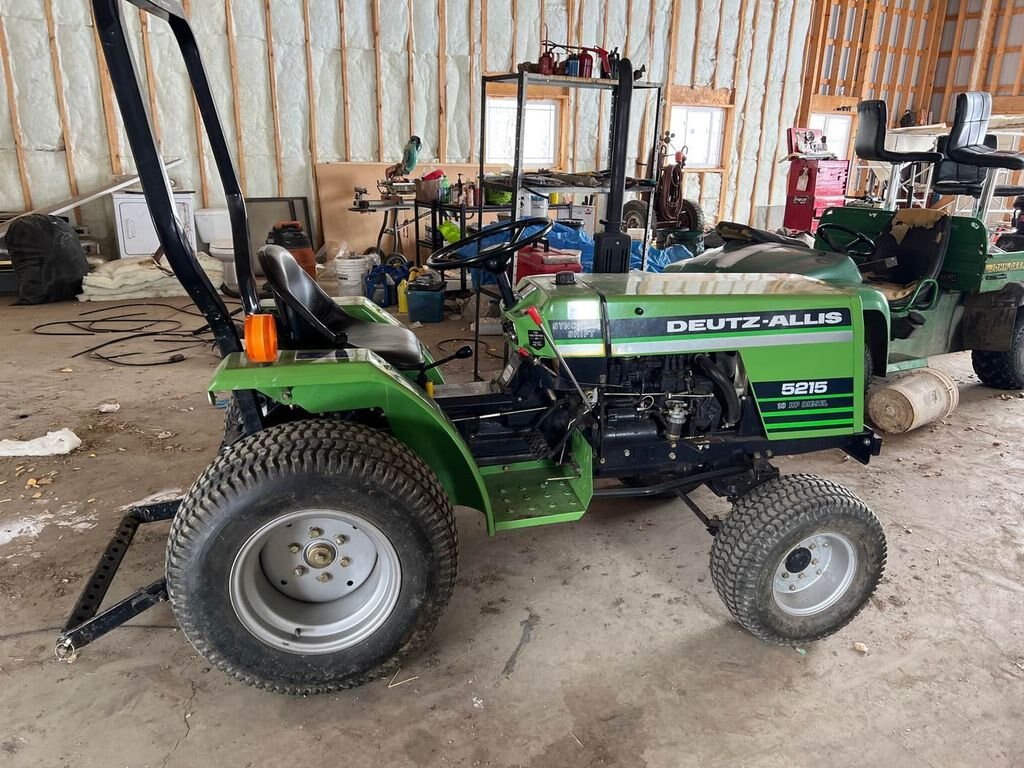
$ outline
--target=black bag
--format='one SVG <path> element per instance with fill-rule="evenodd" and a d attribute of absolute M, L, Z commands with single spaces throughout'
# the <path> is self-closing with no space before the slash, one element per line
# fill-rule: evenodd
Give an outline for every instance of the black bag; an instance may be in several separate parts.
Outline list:
<path fill-rule="evenodd" d="M 72 226 L 62 219 L 44 214 L 31 214 L 17 219 L 10 224 L 5 240 L 19 284 L 19 297 L 15 304 L 36 304 L 73 299 L 82 289 L 82 280 L 88 271 L 88 264 L 79 239 Z"/>

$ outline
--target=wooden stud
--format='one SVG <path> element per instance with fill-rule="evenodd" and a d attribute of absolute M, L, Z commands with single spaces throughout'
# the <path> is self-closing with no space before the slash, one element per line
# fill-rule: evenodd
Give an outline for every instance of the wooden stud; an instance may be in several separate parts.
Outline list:
<path fill-rule="evenodd" d="M 941 39 L 948 5 L 947 0 L 935 0 L 935 5 L 930 10 L 929 16 L 932 26 L 927 59 L 920 69 L 917 87 L 919 92 L 928 94 L 927 106 L 930 113 Z M 927 122 L 934 122 L 931 118 Z"/>
<path fill-rule="evenodd" d="M 146 74 L 148 102 L 152 129 L 158 147 L 162 142 L 162 135 L 157 94 L 157 86 L 151 46 L 149 19 L 149 13 L 140 9 L 139 16 L 144 64 Z"/>
<path fill-rule="evenodd" d="M 952 49 L 950 54 L 949 63 L 941 104 L 940 113 L 936 118 L 941 121 L 945 120 L 948 114 L 955 77 L 958 51 L 961 42 L 967 7 L 967 0 L 960 0 L 956 24 L 952 41 Z M 1024 56 L 1021 63 L 1024 64 Z"/>
<path fill-rule="evenodd" d="M 447 119 L 447 75 L 446 0 L 438 0 L 438 17 L 439 21 L 438 34 L 438 88 L 439 104 L 438 108 L 439 132 L 438 152 L 439 162 L 448 162 L 447 151 L 448 136 Z"/>
<path fill-rule="evenodd" d="M 899 114 L 912 107 L 911 100 L 913 93 L 913 71 L 921 52 L 920 47 L 915 42 L 920 35 L 922 26 L 926 18 L 925 10 L 926 0 L 916 0 L 917 6 L 912 6 L 913 11 L 905 17 L 906 23 L 906 29 L 901 41 L 901 46 L 897 61 L 903 64 L 903 74 L 900 78 L 898 67 L 895 76 L 899 82 L 894 81 L 895 97 L 891 119 L 899 120 Z"/>
<path fill-rule="evenodd" d="M 350 112 L 350 93 L 348 85 L 346 28 L 345 19 L 345 0 L 338 0 L 340 37 L 340 55 L 341 83 L 343 95 L 343 106 L 342 115 L 345 144 L 345 160 L 350 162 L 352 157 L 351 149 Z"/>
<path fill-rule="evenodd" d="M 750 219 L 752 223 L 756 200 L 758 184 L 758 178 L 765 162 L 772 166 L 777 164 L 765 158 L 766 120 L 768 101 L 768 95 L 767 91 L 771 69 L 770 65 L 771 51 L 774 44 L 778 23 L 779 9 L 780 3 L 774 2 L 768 43 L 769 55 L 769 61 L 765 66 L 765 75 L 763 87 L 760 122 L 758 152 L 756 156 L 759 161 L 751 187 L 750 204 Z"/>
<path fill-rule="evenodd" d="M 90 4 L 90 13 L 93 14 L 92 33 L 99 76 L 102 107 L 112 173 L 115 177 L 123 175 L 123 162 L 121 154 L 118 126 L 114 110 L 114 101 L 109 73 L 102 50 L 97 30 L 94 12 Z"/>
<path fill-rule="evenodd" d="M 546 28 L 545 24 L 546 12 L 546 7 L 545 0 L 540 0 L 539 5 L 539 23 L 540 27 L 539 32 L 539 44 L 538 59 L 541 52 L 542 54 L 544 49 L 543 43 L 546 37 Z"/>
<path fill-rule="evenodd" d="M 668 43 L 668 51 L 667 68 L 665 80 L 667 97 L 663 113 L 663 127 L 671 125 L 672 94 L 676 64 L 676 55 L 678 44 L 678 35 L 680 23 L 681 7 L 681 0 L 673 0 L 669 27 L 670 31 Z M 664 128 L 659 127 L 659 131 Z"/>
<path fill-rule="evenodd" d="M 780 118 L 777 135 L 780 145 L 785 134 L 787 118 L 784 112 L 784 107 L 787 102 L 787 98 L 790 92 L 790 79 L 786 77 L 791 53 L 796 50 L 795 32 L 796 26 L 791 15 L 789 22 L 790 28 L 787 47 L 784 53 L 783 74 L 783 82 L 781 96 Z M 771 171 L 769 181 L 769 203 L 773 198 L 773 192 L 776 186 L 781 164 L 777 162 L 771 162 Z M 796 14 L 796 2 L 793 3 L 791 14 Z"/>
<path fill-rule="evenodd" d="M 719 67 L 722 57 L 722 31 L 725 25 L 725 18 L 722 12 L 724 0 L 720 0 L 719 13 L 720 17 L 716 34 L 714 64 L 709 83 L 712 87 L 718 86 Z"/>
<path fill-rule="evenodd" d="M 413 0 L 408 0 L 407 9 L 407 37 L 406 41 L 407 51 L 407 94 L 409 125 L 409 136 L 416 135 L 414 99 L 415 89 L 414 67 L 415 59 L 414 53 L 415 41 L 413 23 Z M 470 1 L 470 44 L 472 47 L 472 5 Z M 472 55 L 470 55 L 470 83 L 473 79 Z"/>
<path fill-rule="evenodd" d="M 638 136 L 637 159 L 638 166 L 636 175 L 649 179 L 652 169 L 646 168 L 648 160 L 649 149 L 646 145 L 649 121 L 650 105 L 650 98 L 645 95 L 643 115 Z M 653 61 L 653 53 L 655 22 L 655 0 L 650 0 L 648 15 L 647 40 L 646 78 L 650 80 Z M 644 170 L 642 174 L 639 165 L 643 163 Z"/>
<path fill-rule="evenodd" d="M 11 66 L 11 59 L 8 45 L 4 18 L 0 15 L 0 59 L 2 63 L 5 81 L 5 86 L 19 174 L 25 210 L 33 210 L 33 204 L 30 185 L 28 177 L 24 146 L 17 102 L 15 94 L 15 86 Z"/>
<path fill-rule="evenodd" d="M 982 9 L 978 24 L 978 38 L 975 44 L 973 59 L 968 80 L 968 90 L 979 90 L 982 86 L 987 69 L 995 22 L 1002 15 L 995 13 L 999 5 L 999 0 L 988 0 L 982 3 Z M 1004 33 L 1011 25 L 1011 19 L 1006 17 L 1004 25 Z"/>
<path fill-rule="evenodd" d="M 311 40 L 311 30 L 309 0 L 302 0 L 302 7 L 304 30 L 304 48 L 307 82 L 308 117 L 309 127 L 309 143 L 311 162 L 314 166 L 318 163 L 319 154 L 318 149 L 317 119 L 317 106 L 314 81 Z"/>
<path fill-rule="evenodd" d="M 811 18 L 809 29 L 810 35 L 805 53 L 801 89 L 801 96 L 796 118 L 797 125 L 806 126 L 809 120 L 811 98 L 819 92 L 827 30 L 829 24 L 832 5 L 830 0 L 812 0 Z M 827 12 L 823 12 L 823 6 L 828 3 Z M 735 88 L 735 72 L 732 86 Z"/>
<path fill-rule="evenodd" d="M 869 49 L 870 41 L 865 39 L 873 31 L 876 13 L 881 3 L 877 0 L 866 0 L 858 8 L 857 26 L 854 34 L 855 46 L 851 47 L 848 57 L 843 89 L 845 95 L 857 95 L 858 89 L 858 81 L 862 79 L 862 74 L 869 63 L 869 56 L 865 53 Z"/>
<path fill-rule="evenodd" d="M 571 142 L 573 171 L 575 172 L 578 167 L 577 146 L 580 103 L 580 97 L 581 93 L 580 89 L 573 89 L 572 95 L 574 107 L 574 114 L 572 124 L 572 137 Z M 578 42 L 582 42 L 582 23 L 584 6 L 585 0 L 579 0 L 577 11 L 576 38 Z"/>
<path fill-rule="evenodd" d="M 742 36 L 738 36 L 737 41 L 737 58 L 734 68 L 733 88 L 735 107 L 735 115 L 742 115 L 745 108 L 749 87 L 750 67 L 755 40 L 753 27 L 751 25 L 751 51 L 747 57 L 747 65 L 746 72 L 747 82 L 741 97 L 738 85 L 738 76 L 739 62 L 742 58 L 739 54 L 742 49 Z M 752 8 L 745 0 L 741 0 L 741 15 L 742 21 L 739 28 L 741 35 L 743 29 L 747 28 L 749 21 L 746 13 Z M 738 187 L 733 196 L 732 204 L 730 208 L 730 218 L 735 218 L 738 199 Z M 736 153 L 737 159 L 741 158 L 742 135 L 737 142 Z M 757 5 L 760 0 L 753 0 L 753 17 L 757 18 Z M 730 158 L 730 170 L 729 174 L 731 177 L 731 155 Z M 723 153 L 728 149 L 723 146 Z M 731 142 L 734 137 L 730 137 Z"/>
<path fill-rule="evenodd" d="M 1002 67 L 1006 52 L 1008 36 L 1013 20 L 1013 5 L 1016 0 L 1006 0 L 1007 4 L 1006 12 L 1003 16 L 1004 22 L 1001 26 L 999 38 L 995 48 L 994 56 L 995 68 L 990 68 L 988 64 L 988 56 L 985 57 L 986 63 L 986 75 L 987 89 L 994 94 L 999 90 Z M 1024 50 L 1018 54 L 1024 58 Z M 998 14 L 994 14 L 993 19 L 999 18 Z"/>
<path fill-rule="evenodd" d="M 488 3 L 488 0 L 480 0 L 480 38 L 481 42 L 480 55 L 481 60 L 480 69 L 482 75 L 488 73 L 487 62 Z M 485 108 L 482 104 L 479 109 L 483 110 Z"/>
<path fill-rule="evenodd" d="M 284 196 L 283 166 L 281 152 L 281 141 L 280 118 L 277 93 L 275 54 L 273 39 L 271 13 L 271 0 L 264 0 L 264 9 L 269 88 L 270 106 L 273 123 L 273 134 L 275 150 L 275 165 L 277 180 L 277 196 Z"/>
<path fill-rule="evenodd" d="M 838 18 L 836 38 L 832 40 L 832 49 L 833 53 L 831 65 L 831 71 L 827 81 L 830 95 L 838 95 L 838 86 L 842 61 L 842 55 L 845 48 L 842 43 L 845 33 L 845 29 L 848 23 L 851 6 L 843 4 L 840 8 Z"/>
<path fill-rule="evenodd" d="M 606 144 L 602 140 L 604 125 L 605 91 L 601 90 L 599 94 L 597 133 L 596 131 L 597 145 L 595 153 L 597 169 L 603 168 L 603 148 Z M 602 40 L 601 48 L 607 50 L 608 46 L 608 29 L 609 7 L 609 0 L 605 0 L 603 9 Z M 600 63 L 595 61 L 594 66 L 599 67 Z"/>
<path fill-rule="evenodd" d="M 209 207 L 209 182 L 207 174 L 203 125 L 199 108 L 197 101 L 193 97 L 192 102 L 193 117 L 197 154 L 196 160 L 198 165 L 200 180 L 200 198 L 202 207 Z M 183 0 L 183 7 L 187 20 L 191 15 L 191 0 Z"/>
<path fill-rule="evenodd" d="M 720 192 L 718 214 L 718 221 L 722 221 L 725 216 L 727 194 L 732 162 L 731 155 L 728 150 L 731 146 L 733 140 L 735 120 L 735 108 L 726 109 L 724 131 L 723 135 L 722 158 L 723 169 L 721 176 Z"/>
<path fill-rule="evenodd" d="M 67 110 L 59 52 L 56 36 L 56 30 L 52 7 L 52 0 L 44 0 L 43 4 L 49 42 L 51 66 L 65 157 L 65 164 L 69 187 L 72 197 L 76 197 L 79 193 L 73 156 L 73 146 Z"/>
<path fill-rule="evenodd" d="M 694 41 L 692 54 L 691 73 L 691 85 L 697 88 L 697 72 L 698 56 L 700 48 L 700 23 L 703 16 L 704 8 L 704 0 L 696 0 L 697 4 L 696 9 L 696 14 L 694 18 Z"/>
<path fill-rule="evenodd" d="M 474 0 L 468 0 L 468 31 L 469 53 L 469 101 L 470 105 L 469 126 L 469 151 L 468 156 L 469 162 L 473 163 L 476 157 L 475 150 L 475 140 L 476 114 L 473 106 L 477 91 L 475 58 L 474 15 Z M 481 104 L 480 109 L 484 108 Z"/>
<path fill-rule="evenodd" d="M 874 61 L 873 55 L 877 52 L 876 40 L 879 33 L 879 24 L 884 0 L 867 0 L 868 9 L 865 15 L 861 38 L 860 48 L 862 52 L 858 61 L 858 65 L 855 69 L 854 75 L 847 94 L 863 98 L 864 85 Z"/>
<path fill-rule="evenodd" d="M 900 10 L 890 3 L 886 7 L 886 16 L 882 31 L 882 37 L 879 44 L 878 61 L 874 83 L 876 87 L 873 96 L 879 99 L 884 99 L 889 95 L 888 80 L 885 75 L 889 57 L 892 51 L 891 39 L 894 20 L 900 14 Z M 897 63 L 894 55 L 893 68 Z M 897 25 L 897 34 L 899 29 Z"/>
<path fill-rule="evenodd" d="M 232 5 L 232 0 L 225 0 L 226 32 L 232 91 L 232 106 L 236 137 L 236 161 L 238 169 L 240 187 L 244 196 L 247 192 L 247 182 L 242 120 L 238 72 L 237 46 L 235 38 L 235 34 Z"/>
<path fill-rule="evenodd" d="M 516 71 L 518 62 L 518 0 L 512 0 L 511 9 L 511 62 L 510 71 Z M 443 4 L 444 0 L 438 0 L 439 4 Z"/>
<path fill-rule="evenodd" d="M 372 17 L 371 18 L 375 60 L 376 119 L 376 130 L 378 150 L 377 154 L 379 162 L 384 162 L 383 106 L 382 85 L 382 57 L 380 27 L 380 0 L 371 0 Z"/>

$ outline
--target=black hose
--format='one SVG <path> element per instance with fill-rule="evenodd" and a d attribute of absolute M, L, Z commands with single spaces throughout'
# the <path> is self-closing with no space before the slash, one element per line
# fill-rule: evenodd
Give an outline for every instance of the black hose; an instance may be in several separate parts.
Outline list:
<path fill-rule="evenodd" d="M 740 418 L 740 401 L 733 384 L 707 354 L 697 354 L 696 361 L 701 368 L 712 380 L 723 398 L 726 408 L 725 422 L 727 426 L 737 423 Z"/>

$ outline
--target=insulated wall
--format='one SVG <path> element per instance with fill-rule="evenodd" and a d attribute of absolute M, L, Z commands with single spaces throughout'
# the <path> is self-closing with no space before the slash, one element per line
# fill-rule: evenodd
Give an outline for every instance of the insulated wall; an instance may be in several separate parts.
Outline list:
<path fill-rule="evenodd" d="M 755 209 L 782 202 L 783 192 L 775 165 L 784 152 L 783 131 L 794 120 L 812 0 L 274 0 L 186 0 L 247 196 L 314 195 L 314 164 L 335 161 L 395 161 L 411 131 L 423 138 L 422 158 L 460 163 L 476 158 L 479 139 L 479 78 L 482 72 L 510 72 L 518 61 L 537 60 L 541 38 L 620 49 L 654 81 L 672 80 L 665 96 L 670 103 L 718 104 L 729 111 L 721 168 L 687 174 L 687 186 L 710 212 L 749 221 Z M 0 51 L 5 63 L 0 81 L 0 210 L 22 210 L 62 200 L 134 168 L 97 46 L 89 0 L 0 0 Z M 185 161 L 170 173 L 180 188 L 196 189 L 200 205 L 219 206 L 222 198 L 205 135 L 197 127 L 185 72 L 169 32 L 159 19 L 145 18 L 126 2 L 125 15 L 140 76 L 164 157 Z M 593 91 L 571 91 L 564 119 L 570 165 L 580 170 L 606 165 L 610 97 Z M 644 157 L 654 132 L 653 110 L 634 105 L 631 151 Z M 86 206 L 82 217 L 102 239 L 111 225 L 108 201 Z"/>

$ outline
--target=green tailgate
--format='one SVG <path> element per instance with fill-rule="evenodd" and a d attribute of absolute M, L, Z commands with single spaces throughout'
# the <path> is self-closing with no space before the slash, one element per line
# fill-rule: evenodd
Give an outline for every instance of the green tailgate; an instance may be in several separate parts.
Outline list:
<path fill-rule="evenodd" d="M 725 273 L 581 275 L 573 286 L 557 286 L 551 277 L 532 277 L 522 284 L 523 300 L 511 316 L 520 346 L 541 357 L 554 357 L 553 351 L 529 317 L 520 311 L 536 305 L 560 353 L 571 363 L 573 358 L 678 354 L 737 350 L 753 387 L 768 438 L 781 439 L 847 434 L 861 430 L 863 420 L 864 345 L 861 298 L 856 290 L 836 287 L 815 279 L 794 275 Z"/>

